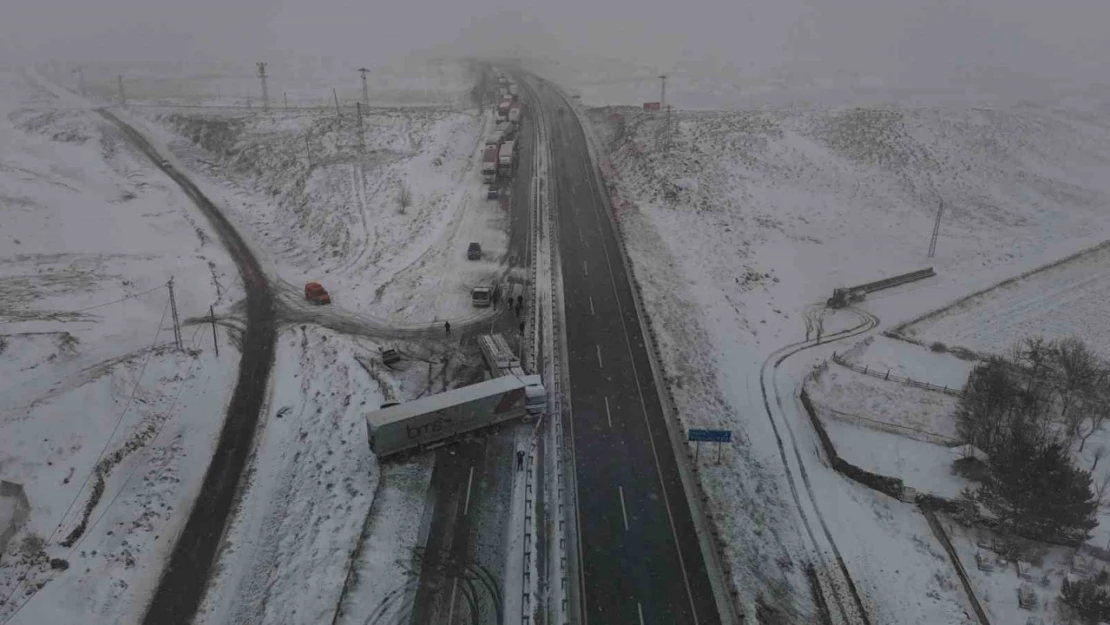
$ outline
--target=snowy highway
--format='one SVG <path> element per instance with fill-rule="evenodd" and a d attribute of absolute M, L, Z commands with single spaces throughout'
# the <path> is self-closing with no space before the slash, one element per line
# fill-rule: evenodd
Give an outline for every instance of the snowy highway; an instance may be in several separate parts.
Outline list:
<path fill-rule="evenodd" d="M 708 624 L 721 622 L 659 401 L 629 281 L 618 250 L 615 234 L 604 214 L 605 200 L 595 182 L 583 132 L 573 114 L 556 114 L 569 106 L 562 96 L 542 82 L 536 91 L 550 125 L 559 250 L 561 254 L 572 417 L 570 423 L 577 502 L 578 562 L 578 606 L 582 614 L 575 620 L 584 623 L 641 623 Z"/>

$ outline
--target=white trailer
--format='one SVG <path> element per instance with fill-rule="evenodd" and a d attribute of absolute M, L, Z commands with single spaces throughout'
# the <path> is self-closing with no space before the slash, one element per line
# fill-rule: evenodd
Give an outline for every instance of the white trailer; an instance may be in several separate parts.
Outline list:
<path fill-rule="evenodd" d="M 408 450 L 423 448 L 431 444 L 451 439 L 465 433 L 524 416 L 542 414 L 546 408 L 546 394 L 539 376 L 505 376 L 468 386 L 384 408 L 366 415 L 371 450 L 380 458 Z"/>
<path fill-rule="evenodd" d="M 521 109 L 518 107 L 514 107 L 509 109 L 508 120 L 511 123 L 517 123 L 520 121 Z"/>
<path fill-rule="evenodd" d="M 510 177 L 513 171 L 514 141 L 506 141 L 501 146 L 498 157 L 498 172 L 501 177 Z"/>

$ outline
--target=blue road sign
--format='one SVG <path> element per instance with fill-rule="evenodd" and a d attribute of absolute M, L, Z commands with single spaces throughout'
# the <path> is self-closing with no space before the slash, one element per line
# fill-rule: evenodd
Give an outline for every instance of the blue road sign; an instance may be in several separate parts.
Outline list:
<path fill-rule="evenodd" d="M 714 442 L 718 443 L 727 442 L 731 442 L 731 430 L 716 430 L 690 429 L 688 432 L 688 441 L 697 442 Z"/>

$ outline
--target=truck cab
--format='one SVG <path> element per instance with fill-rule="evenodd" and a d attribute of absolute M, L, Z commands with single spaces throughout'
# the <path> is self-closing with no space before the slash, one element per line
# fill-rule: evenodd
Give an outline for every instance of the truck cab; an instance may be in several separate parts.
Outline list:
<path fill-rule="evenodd" d="M 474 307 L 490 307 L 492 300 L 493 287 L 488 285 L 483 285 L 481 286 L 477 286 L 472 289 L 472 303 Z"/>
<path fill-rule="evenodd" d="M 547 396 L 545 388 L 537 381 L 536 383 L 527 385 L 524 389 L 526 398 L 525 403 L 526 412 L 530 415 L 539 415 L 545 413 L 547 409 Z M 527 376 L 531 378 L 539 378 L 539 376 Z"/>

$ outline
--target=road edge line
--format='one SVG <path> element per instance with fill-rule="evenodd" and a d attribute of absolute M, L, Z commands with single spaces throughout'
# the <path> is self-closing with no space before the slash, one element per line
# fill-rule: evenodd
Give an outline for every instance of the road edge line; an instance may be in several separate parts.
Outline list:
<path fill-rule="evenodd" d="M 723 625 L 737 625 L 744 620 L 743 614 L 737 611 L 735 602 L 731 601 L 720 555 L 711 538 L 705 509 L 697 496 L 698 486 L 694 479 L 692 467 L 680 434 L 675 428 L 677 421 L 675 410 L 666 392 L 662 368 L 656 357 L 656 341 L 647 317 L 635 279 L 634 269 L 626 251 L 623 232 L 614 219 L 607 187 L 600 175 L 598 149 L 594 142 L 592 127 L 576 103 L 554 82 L 546 81 L 560 93 L 578 120 L 584 134 L 591 162 L 590 168 L 604 205 L 606 216 L 616 235 L 620 257 L 626 269 L 635 309 L 646 345 L 646 350 L 657 393 L 675 456 L 679 474 L 695 528 L 720 616 Z"/>

